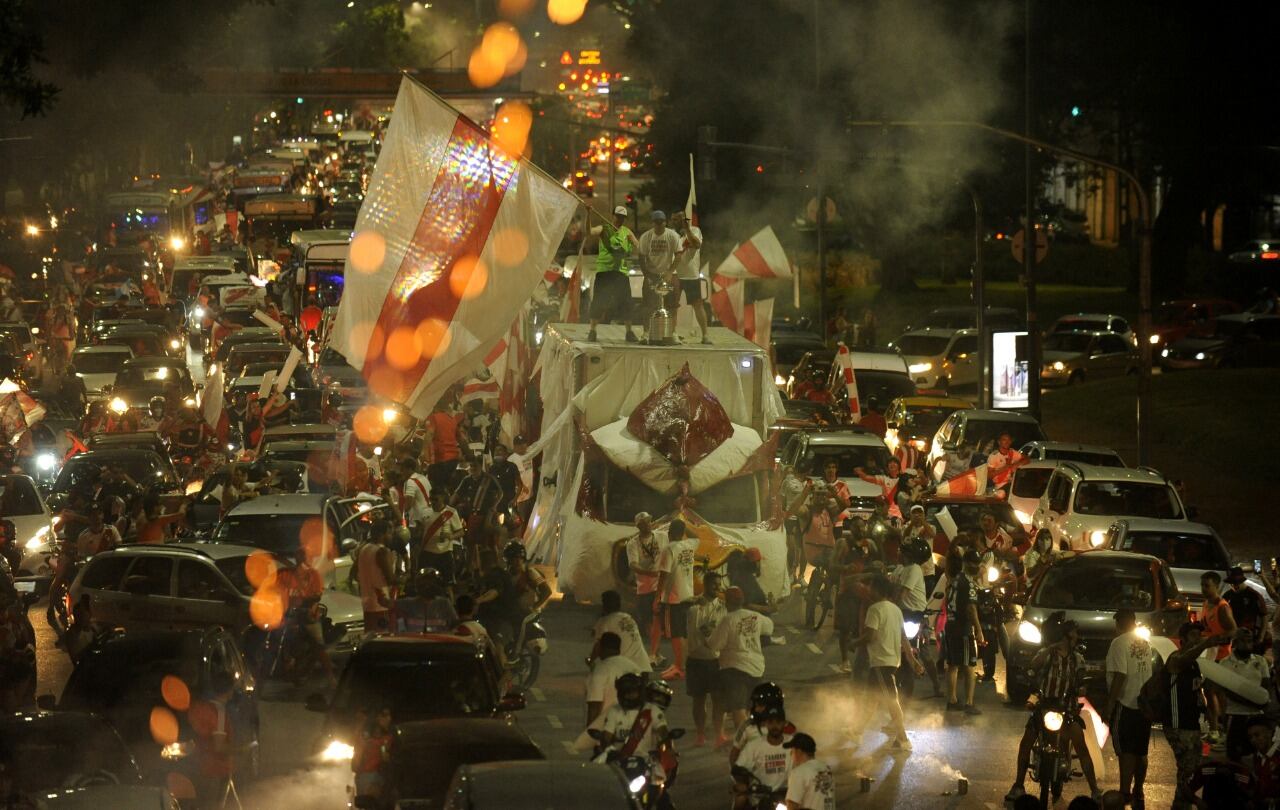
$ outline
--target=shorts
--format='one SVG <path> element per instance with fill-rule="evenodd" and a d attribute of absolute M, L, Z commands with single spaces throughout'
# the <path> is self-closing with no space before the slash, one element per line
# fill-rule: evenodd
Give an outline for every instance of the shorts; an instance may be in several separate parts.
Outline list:
<path fill-rule="evenodd" d="M 647 629 L 651 627 L 654 617 L 653 607 L 657 596 L 655 590 L 647 593 L 637 594 L 636 598 L 635 617 L 638 625 L 642 630 L 642 636 Z"/>
<path fill-rule="evenodd" d="M 717 697 L 720 690 L 719 666 L 717 659 L 703 659 L 689 658 L 686 662 L 686 681 L 687 693 L 690 697 L 699 698 L 709 695 Z"/>
<path fill-rule="evenodd" d="M 596 274 L 592 295 L 590 310 L 591 319 L 598 321 L 607 321 L 621 317 L 625 318 L 629 317 L 632 304 L 631 288 L 629 279 L 625 273 L 618 271 L 608 271 Z"/>
<path fill-rule="evenodd" d="M 896 700 L 898 696 L 895 673 L 896 667 L 875 666 L 869 668 L 867 678 L 868 684 L 886 698 Z"/>
<path fill-rule="evenodd" d="M 701 279 L 679 279 L 680 289 L 684 295 L 687 304 L 691 304 L 703 300 Z"/>
<path fill-rule="evenodd" d="M 690 603 L 678 603 L 676 604 L 664 604 L 663 608 L 664 620 L 664 632 L 668 638 L 677 638 L 682 639 L 687 638 L 687 622 Z"/>
<path fill-rule="evenodd" d="M 1118 753 L 1144 757 L 1148 756 L 1152 724 L 1141 711 L 1120 704 L 1117 708 L 1111 730 L 1114 750 Z"/>
<path fill-rule="evenodd" d="M 949 666 L 960 666 L 969 667 L 976 666 L 979 659 L 976 641 L 973 635 L 969 633 L 959 633 L 949 629 L 944 629 L 943 638 L 945 661 Z"/>
<path fill-rule="evenodd" d="M 718 677 L 723 706 L 729 710 L 740 708 L 748 708 L 752 690 L 761 679 L 735 668 L 720 668 Z"/>

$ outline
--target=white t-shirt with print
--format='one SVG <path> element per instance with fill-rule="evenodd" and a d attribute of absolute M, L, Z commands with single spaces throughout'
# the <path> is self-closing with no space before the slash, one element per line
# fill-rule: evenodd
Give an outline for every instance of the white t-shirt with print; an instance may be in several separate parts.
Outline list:
<path fill-rule="evenodd" d="M 658 569 L 668 575 L 664 592 L 658 596 L 664 604 L 678 604 L 694 600 L 694 572 L 696 553 L 699 544 L 698 539 L 687 537 L 679 541 L 668 543 L 659 556 Z"/>
<path fill-rule="evenodd" d="M 687 618 L 688 640 L 687 657 L 691 659 L 704 660 L 715 660 L 719 654 L 709 646 L 709 641 L 727 612 L 723 601 L 716 599 L 708 601 L 697 601 L 691 605 Z"/>
<path fill-rule="evenodd" d="M 593 629 L 594 637 L 597 641 L 606 632 L 615 633 L 621 640 L 621 657 L 628 659 L 633 663 L 637 671 L 644 673 L 651 672 L 652 668 L 647 650 L 635 619 L 629 614 L 623 611 L 617 611 L 599 618 Z"/>
<path fill-rule="evenodd" d="M 626 548 L 629 566 L 636 578 L 636 594 L 641 595 L 656 592 L 660 558 L 668 542 L 666 532 L 653 531 L 648 538 L 642 539 L 639 534 L 628 540 Z"/>
<path fill-rule="evenodd" d="M 587 703 L 598 702 L 602 703 L 602 711 L 617 703 L 615 680 L 625 673 L 638 673 L 634 662 L 622 655 L 616 655 L 609 658 L 596 660 L 586 679 L 586 699 Z"/>
<path fill-rule="evenodd" d="M 616 743 L 623 745 L 634 727 L 641 710 L 646 709 L 651 713 L 650 722 L 635 749 L 635 754 L 642 756 L 648 754 L 656 745 L 656 732 L 666 727 L 667 723 L 663 710 L 655 704 L 647 703 L 640 709 L 624 709 L 615 703 L 607 708 L 591 726 L 612 735 Z"/>
<path fill-rule="evenodd" d="M 786 801 L 795 802 L 797 806 L 806 810 L 836 810 L 834 775 L 825 763 L 816 759 L 811 759 L 797 766 L 792 767 L 787 783 Z"/>
<path fill-rule="evenodd" d="M 765 670 L 765 660 L 761 645 L 761 635 L 772 635 L 774 628 L 772 619 L 745 607 L 727 614 L 711 637 L 708 646 L 719 652 L 720 669 L 734 668 L 755 677 L 762 677 Z"/>
<path fill-rule="evenodd" d="M 863 627 L 874 631 L 874 635 L 867 647 L 869 667 L 897 667 L 901 664 L 903 628 L 903 615 L 897 605 L 886 599 L 874 603 L 867 609 Z"/>
<path fill-rule="evenodd" d="M 1133 630 L 1112 640 L 1106 659 L 1106 670 L 1109 683 L 1113 673 L 1126 675 L 1124 687 L 1118 699 L 1121 704 L 1131 709 L 1138 709 L 1138 698 L 1143 687 L 1152 674 L 1152 651 L 1150 643 L 1137 635 Z"/>
<path fill-rule="evenodd" d="M 662 234 L 658 234 L 652 229 L 644 233 L 639 239 L 638 253 L 644 260 L 643 267 L 648 274 L 665 274 L 671 271 L 682 246 L 683 238 L 670 228 L 665 228 Z"/>
<path fill-rule="evenodd" d="M 700 247 L 693 247 L 693 241 L 681 234 L 680 238 L 683 250 L 677 261 L 676 271 L 678 279 L 687 280 L 697 280 L 701 269 L 700 264 Z M 696 226 L 690 225 L 686 228 L 696 239 L 700 246 L 702 239 L 702 231 Z"/>
<path fill-rule="evenodd" d="M 782 740 L 776 745 L 771 744 L 766 736 L 759 736 L 745 743 L 738 756 L 735 764 L 748 770 L 763 784 L 771 790 L 778 790 L 786 786 L 792 757 L 790 750 L 782 747 L 783 743 L 789 741 L 792 735 L 784 734 Z"/>

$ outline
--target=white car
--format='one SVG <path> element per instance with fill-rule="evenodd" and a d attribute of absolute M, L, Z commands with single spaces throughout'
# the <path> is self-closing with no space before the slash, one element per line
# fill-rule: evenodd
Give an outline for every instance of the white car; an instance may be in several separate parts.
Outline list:
<path fill-rule="evenodd" d="M 946 454 L 957 449 L 962 445 L 973 447 L 979 454 L 989 454 L 993 449 L 1001 433 L 1008 432 L 1015 448 L 1033 441 L 1042 441 L 1046 438 L 1040 424 L 1031 416 L 1011 411 L 976 409 L 964 409 L 953 412 L 942 424 L 932 438 L 926 464 L 933 471 Z"/>
<path fill-rule="evenodd" d="M 1058 467 L 1059 461 L 1030 461 L 1016 468 L 1012 474 L 1007 503 L 1013 508 L 1016 518 L 1032 536 L 1033 518 L 1053 472 Z"/>
<path fill-rule="evenodd" d="M 846 514 L 866 518 L 874 512 L 883 493 L 880 487 L 858 478 L 854 469 L 861 466 L 868 473 L 882 473 L 891 456 L 885 443 L 873 433 L 854 428 L 797 434 L 792 436 L 782 454 L 782 464 L 791 469 L 791 479 L 786 489 L 799 491 L 805 478 L 818 482 L 822 479 L 824 466 L 831 460 L 838 465 L 837 479 L 845 484 L 850 493 L 850 506 Z"/>
<path fill-rule="evenodd" d="M 1152 470 L 1093 466 L 1074 462 L 1060 462 L 1050 479 L 1032 520 L 1034 530 L 1049 529 L 1056 544 L 1065 544 L 1075 551 L 1105 546 L 1108 529 L 1118 520 L 1125 518 L 1145 518 L 1189 523 L 1187 511 L 1173 485 L 1163 476 Z"/>
<path fill-rule="evenodd" d="M 936 391 L 944 392 L 954 385 L 962 386 L 976 384 L 979 358 L 978 335 L 974 329 L 925 328 L 906 332 L 891 345 L 902 355 L 912 380 L 921 392 Z"/>
<path fill-rule="evenodd" d="M 105 398 L 104 388 L 114 385 L 117 373 L 126 361 L 134 357 L 133 352 L 128 346 L 110 344 L 77 347 L 72 354 L 71 362 L 76 374 L 84 384 L 89 399 Z"/>
<path fill-rule="evenodd" d="M 14 542 L 23 554 L 21 565 L 12 573 L 16 576 L 40 575 L 49 573 L 48 553 L 54 546 L 53 515 L 30 476 L 18 474 L 0 475 L 0 517 L 13 524 L 15 532 Z"/>
<path fill-rule="evenodd" d="M 1123 467 L 1127 466 L 1117 452 L 1110 448 L 1103 446 L 1064 442 L 1034 441 L 1026 444 L 1019 450 L 1023 455 L 1035 460 L 1050 461 L 1072 461 L 1107 467 Z"/>
<path fill-rule="evenodd" d="M 1121 336 L 1132 347 L 1137 345 L 1136 333 L 1127 319 L 1118 315 L 1101 313 L 1078 313 L 1062 316 L 1052 325 L 1047 334 L 1066 332 L 1108 332 Z"/>

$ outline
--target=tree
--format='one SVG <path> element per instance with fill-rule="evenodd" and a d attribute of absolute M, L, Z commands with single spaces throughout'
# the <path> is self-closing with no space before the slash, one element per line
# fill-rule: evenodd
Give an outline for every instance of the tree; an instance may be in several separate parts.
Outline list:
<path fill-rule="evenodd" d="M 336 25 L 325 58 L 329 64 L 357 68 L 396 68 L 408 66 L 414 55 L 414 50 L 405 26 L 402 10 L 398 2 L 376 2 L 372 4 L 361 3 L 354 7 L 343 20 Z"/>

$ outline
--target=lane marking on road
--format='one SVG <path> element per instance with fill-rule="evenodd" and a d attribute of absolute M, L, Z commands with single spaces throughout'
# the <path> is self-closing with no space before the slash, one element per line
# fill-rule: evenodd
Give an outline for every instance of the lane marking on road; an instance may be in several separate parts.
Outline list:
<path fill-rule="evenodd" d="M 567 741 L 561 741 L 561 743 L 566 752 L 570 754 L 575 754 L 579 753 L 576 749 L 574 742 L 565 740 Z"/>
<path fill-rule="evenodd" d="M 529 690 L 530 695 L 536 700 L 540 702 L 545 702 L 545 694 L 540 688 L 532 687 Z"/>
<path fill-rule="evenodd" d="M 553 728 L 558 729 L 563 728 L 563 723 L 558 717 L 554 715 L 548 714 L 546 718 L 549 724 Z"/>
<path fill-rule="evenodd" d="M 824 653 L 821 648 L 813 642 L 810 642 L 806 645 L 810 652 L 816 655 L 820 655 Z"/>

